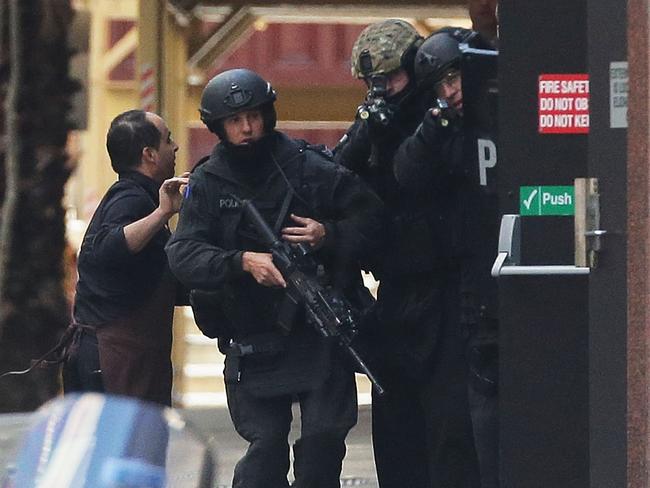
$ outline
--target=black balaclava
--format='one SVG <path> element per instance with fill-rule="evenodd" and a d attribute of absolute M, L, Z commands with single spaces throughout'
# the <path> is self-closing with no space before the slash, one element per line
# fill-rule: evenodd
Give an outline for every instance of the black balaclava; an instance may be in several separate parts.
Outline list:
<path fill-rule="evenodd" d="M 264 183 L 268 177 L 275 168 L 275 164 L 272 156 L 278 134 L 277 132 L 271 131 L 258 140 L 244 145 L 233 145 L 224 138 L 222 142 L 227 163 L 235 176 L 243 182 L 252 187 L 256 187 Z"/>

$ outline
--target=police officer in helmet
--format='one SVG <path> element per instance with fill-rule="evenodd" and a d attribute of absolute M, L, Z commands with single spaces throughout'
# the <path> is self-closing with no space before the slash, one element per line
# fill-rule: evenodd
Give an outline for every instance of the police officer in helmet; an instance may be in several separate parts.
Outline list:
<path fill-rule="evenodd" d="M 467 336 L 468 392 L 476 450 L 478 456 L 482 488 L 498 488 L 498 407 L 497 284 L 490 274 L 498 239 L 499 215 L 494 167 L 481 176 L 476 155 L 476 130 L 464 115 L 468 109 L 464 104 L 461 74 L 461 49 L 463 45 L 485 49 L 491 47 L 475 32 L 461 28 L 447 27 L 434 33 L 423 42 L 415 57 L 415 72 L 419 90 L 432 92 L 439 102 L 427 112 L 422 123 L 411 137 L 404 140 L 395 157 L 395 174 L 401 188 L 411 192 L 426 192 L 443 177 L 451 182 L 452 196 L 457 217 L 453 221 L 453 234 L 457 236 L 452 245 L 453 258 L 460 265 L 459 324 L 464 336 Z"/>
<path fill-rule="evenodd" d="M 369 88 L 367 100 L 357 109 L 357 119 L 344 136 L 335 149 L 335 159 L 339 162 L 363 175 L 367 180 L 371 180 L 383 199 L 388 197 L 390 176 L 380 168 L 381 153 L 386 149 L 392 152 L 397 147 L 400 139 L 411 133 L 417 125 L 416 120 L 421 118 L 427 107 L 420 104 L 414 97 L 416 85 L 413 70 L 413 60 L 418 47 L 422 41 L 422 37 L 408 22 L 397 19 L 390 19 L 369 26 L 361 32 L 352 49 L 351 68 L 352 76 L 364 81 Z"/>
<path fill-rule="evenodd" d="M 359 36 L 352 49 L 352 74 L 365 81 L 369 88 L 368 96 L 357 112 L 357 118 L 335 150 L 335 160 L 359 173 L 385 201 L 387 214 L 381 252 L 371 258 L 368 265 L 380 282 L 374 314 L 375 325 L 368 337 L 369 349 L 377 353 L 376 366 L 387 392 L 383 397 L 372 395 L 373 446 L 380 488 L 478 487 L 478 476 L 467 396 L 465 345 L 458 323 L 460 268 L 453 254 L 454 231 L 458 219 L 452 178 L 443 172 L 425 188 L 407 189 L 399 183 L 394 172 L 396 153 L 405 140 L 413 135 L 435 100 L 431 90 L 423 91 L 417 87 L 414 60 L 423 39 L 409 23 L 394 18 L 369 25 Z M 454 158 L 453 145 L 445 143 L 444 158 Z M 376 87 L 378 81 L 386 86 L 383 94 Z"/>
<path fill-rule="evenodd" d="M 286 283 L 265 244 L 243 213 L 241 201 L 250 200 L 285 242 L 306 244 L 317 263 L 319 279 L 346 292 L 359 289 L 360 273 L 356 263 L 366 247 L 378 237 L 381 208 L 381 201 L 352 173 L 334 164 L 321 149 L 290 138 L 276 130 L 275 92 L 268 82 L 248 69 L 233 69 L 218 74 L 204 88 L 200 111 L 203 123 L 221 139 L 208 158 L 192 172 L 175 235 L 166 248 L 173 273 L 189 288 L 213 291 L 217 327 L 205 333 L 218 337 L 226 357 L 224 374 L 229 408 L 235 429 L 250 444 L 246 453 L 235 467 L 233 488 L 287 487 L 289 463 L 288 435 L 292 418 L 291 407 L 293 400 L 299 401 L 302 417 L 301 438 L 293 445 L 295 488 L 338 488 L 346 435 L 357 419 L 356 391 L 353 370 L 339 359 L 332 345 L 307 324 L 302 305 L 289 300 Z"/>

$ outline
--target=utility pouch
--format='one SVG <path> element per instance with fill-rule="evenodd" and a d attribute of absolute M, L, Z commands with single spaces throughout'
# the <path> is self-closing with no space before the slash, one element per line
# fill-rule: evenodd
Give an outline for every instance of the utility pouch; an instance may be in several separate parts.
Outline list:
<path fill-rule="evenodd" d="M 331 353 L 332 343 L 324 338 L 311 334 L 295 334 L 284 336 L 277 334 L 252 336 L 239 343 L 231 343 L 226 355 L 224 378 L 229 383 L 234 383 L 251 395 L 258 398 L 265 398 L 302 392 L 312 390 L 320 386 L 331 373 Z"/>
<path fill-rule="evenodd" d="M 239 382 L 240 378 L 241 366 L 241 358 L 235 355 L 226 356 L 224 367 L 224 379 L 225 383 L 230 384 Z"/>
<path fill-rule="evenodd" d="M 292 330 L 297 317 L 300 306 L 300 298 L 290 290 L 285 293 L 285 294 L 278 308 L 277 315 L 277 324 L 284 335 L 288 335 Z"/>
<path fill-rule="evenodd" d="M 189 298 L 190 303 L 196 324 L 204 335 L 210 338 L 231 338 L 233 328 L 230 320 L 227 315 L 228 299 L 228 292 L 224 290 L 208 290 L 194 289 L 190 291 Z"/>

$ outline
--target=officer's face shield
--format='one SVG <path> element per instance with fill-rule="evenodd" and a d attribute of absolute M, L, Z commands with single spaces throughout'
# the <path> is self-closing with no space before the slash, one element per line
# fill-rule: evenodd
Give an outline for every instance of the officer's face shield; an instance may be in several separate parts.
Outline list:
<path fill-rule="evenodd" d="M 434 82 L 433 86 L 436 96 L 440 99 L 444 100 L 451 107 L 461 114 L 463 113 L 463 95 L 461 70 L 457 67 L 451 67 L 444 71 L 442 75 Z"/>
<path fill-rule="evenodd" d="M 68 395 L 48 403 L 31 416 L 26 423 L 27 431 L 7 449 L 16 453 L 3 453 L 4 462 L 0 466 L 0 485 L 4 488 L 30 488 L 40 486 L 58 486 L 72 488 L 112 488 L 116 487 L 161 488 L 165 487 L 206 488 L 214 486 L 214 468 L 212 456 L 207 445 L 193 434 L 178 413 L 171 409 L 123 397 L 116 397 L 94 393 Z"/>
<path fill-rule="evenodd" d="M 439 97 L 446 89 L 458 86 L 462 90 L 460 87 L 461 81 L 461 73 L 459 69 L 455 68 L 452 68 L 447 70 L 443 73 L 442 77 L 437 80 L 434 84 L 434 88 Z"/>

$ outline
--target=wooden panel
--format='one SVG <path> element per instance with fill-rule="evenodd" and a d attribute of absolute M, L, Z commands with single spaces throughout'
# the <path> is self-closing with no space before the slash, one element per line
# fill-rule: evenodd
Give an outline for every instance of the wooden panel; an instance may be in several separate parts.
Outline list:
<path fill-rule="evenodd" d="M 355 115 L 357 106 L 361 103 L 365 95 L 365 85 L 357 80 L 351 80 L 354 84 L 350 86 L 314 87 L 305 88 L 295 87 L 288 87 L 283 85 L 275 86 L 278 96 L 276 107 L 279 120 L 308 120 L 331 121 L 352 121 Z"/>
<path fill-rule="evenodd" d="M 109 48 L 114 46 L 125 34 L 127 34 L 136 23 L 136 22 L 132 20 L 122 19 L 114 19 L 109 22 L 108 45 Z"/>
<path fill-rule="evenodd" d="M 353 121 L 357 107 L 364 98 L 365 90 L 364 85 L 358 81 L 356 86 L 346 87 L 330 87 L 302 89 L 295 87 L 274 86 L 279 95 L 275 105 L 279 120 Z M 186 121 L 194 121 L 200 124 L 199 109 L 202 87 L 191 87 L 185 107 L 184 116 Z"/>
<path fill-rule="evenodd" d="M 115 68 L 110 71 L 109 76 L 109 81 L 130 81 L 135 80 L 136 67 L 136 56 L 135 50 L 120 62 Z M 115 45 L 123 36 L 129 32 L 136 22 L 129 20 L 110 20 L 108 32 L 107 47 L 109 49 Z"/>
<path fill-rule="evenodd" d="M 291 69 L 295 67 L 313 67 L 318 61 L 318 32 L 321 26 L 315 26 L 307 24 L 273 24 L 264 32 L 264 36 L 271 45 L 270 59 L 266 60 L 266 65 L 275 65 L 279 69 Z"/>
<path fill-rule="evenodd" d="M 209 130 L 201 125 L 196 127 L 190 127 L 188 130 L 188 155 L 187 170 L 190 171 L 201 158 L 210 154 L 214 146 L 219 140 L 217 136 L 209 132 Z"/>
<path fill-rule="evenodd" d="M 211 71 L 210 78 L 223 70 L 240 67 L 248 67 L 257 71 L 272 82 L 274 86 L 308 87 L 312 86 L 354 86 L 357 82 L 350 76 L 350 54 L 353 43 L 365 25 L 323 24 L 287 24 L 273 23 L 264 30 L 256 31 L 252 36 L 221 63 L 215 65 Z"/>

